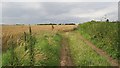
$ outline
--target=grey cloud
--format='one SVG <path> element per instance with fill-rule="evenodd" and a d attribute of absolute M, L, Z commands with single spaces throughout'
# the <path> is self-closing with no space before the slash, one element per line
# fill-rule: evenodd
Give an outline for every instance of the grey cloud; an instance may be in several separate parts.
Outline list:
<path fill-rule="evenodd" d="M 117 11 L 115 10 L 110 10 L 106 8 L 112 7 L 113 9 L 118 7 L 116 2 L 76 2 L 78 3 L 74 2 L 60 2 L 62 3 L 58 2 L 30 2 L 32 3 L 28 2 L 29 3 L 23 2 L 5 2 L 7 3 L 3 3 L 2 10 L 3 11 L 2 15 L 3 19 L 3 23 L 11 23 L 9 22 L 14 23 L 47 23 L 51 22 L 56 23 L 64 23 L 73 22 L 77 23 L 75 22 L 80 22 L 89 21 L 90 19 L 94 19 L 90 16 L 89 15 L 90 13 L 94 13 L 99 11 L 100 10 L 106 9 L 106 11 L 114 11 L 112 12 L 107 13 L 109 16 L 111 20 L 118 20 L 114 17 L 117 17 Z M 87 15 L 90 17 L 83 17 L 85 18 L 77 16 L 78 15 Z M 99 13 L 96 17 L 96 19 L 100 19 Z"/>

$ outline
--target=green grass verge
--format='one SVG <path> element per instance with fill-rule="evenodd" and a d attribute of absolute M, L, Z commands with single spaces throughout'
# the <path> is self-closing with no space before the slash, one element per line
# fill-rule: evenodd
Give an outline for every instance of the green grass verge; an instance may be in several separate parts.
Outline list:
<path fill-rule="evenodd" d="M 59 66 L 60 62 L 60 46 L 61 36 L 58 34 L 51 34 L 53 35 L 49 34 L 45 33 L 47 34 L 37 36 L 37 41 L 38 39 L 37 43 L 38 42 L 35 46 L 35 47 L 41 55 L 43 58 L 42 58 L 35 64 L 37 65 L 52 66 Z M 38 58 L 40 57 L 35 57 Z"/>
<path fill-rule="evenodd" d="M 87 45 L 84 41 L 79 38 L 79 34 L 75 33 L 69 33 L 67 34 L 69 41 L 70 46 L 70 50 L 73 60 L 74 64 L 77 66 L 109 66 L 110 65 L 105 58 L 96 53 L 92 48 Z"/>

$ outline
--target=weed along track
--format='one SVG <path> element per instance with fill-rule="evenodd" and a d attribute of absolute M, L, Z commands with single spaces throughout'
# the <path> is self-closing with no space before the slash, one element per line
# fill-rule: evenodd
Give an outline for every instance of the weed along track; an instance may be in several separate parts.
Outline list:
<path fill-rule="evenodd" d="M 71 59 L 69 48 L 68 45 L 69 47 L 68 40 L 66 37 L 62 37 L 61 44 L 61 51 L 60 62 L 60 66 L 73 66 L 73 63 Z"/>

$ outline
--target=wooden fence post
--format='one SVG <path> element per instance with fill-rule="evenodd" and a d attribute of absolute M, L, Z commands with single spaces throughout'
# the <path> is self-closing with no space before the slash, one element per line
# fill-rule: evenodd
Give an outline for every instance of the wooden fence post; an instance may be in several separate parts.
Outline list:
<path fill-rule="evenodd" d="M 28 36 L 30 36 L 29 40 L 29 44 L 30 48 L 29 46 L 30 54 L 30 66 L 34 66 L 34 53 L 33 48 L 34 50 L 32 43 L 33 43 L 32 40 L 32 32 L 30 24 L 29 26 L 29 31 L 30 35 Z"/>

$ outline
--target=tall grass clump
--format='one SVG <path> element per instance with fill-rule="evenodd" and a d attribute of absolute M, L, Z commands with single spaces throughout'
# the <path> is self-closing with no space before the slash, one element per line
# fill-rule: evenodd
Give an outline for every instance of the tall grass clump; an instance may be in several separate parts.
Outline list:
<path fill-rule="evenodd" d="M 17 66 L 19 63 L 18 57 L 16 56 L 15 47 L 16 44 L 15 39 L 14 41 L 12 34 L 10 37 L 11 41 L 10 39 L 7 43 L 8 46 L 10 46 L 9 49 L 5 52 L 7 53 L 3 53 L 2 56 L 2 65 L 4 66 L 8 65 L 9 66 Z"/>
<path fill-rule="evenodd" d="M 35 63 L 34 58 L 34 46 L 36 42 L 36 38 L 35 37 L 32 33 L 31 26 L 29 26 L 29 32 L 24 32 L 23 35 L 22 35 L 17 39 L 19 40 L 14 39 L 14 37 L 12 34 L 9 39 L 11 39 L 7 41 L 7 45 L 10 47 L 5 51 L 7 52 L 3 52 L 2 55 L 2 66 L 14 66 L 27 65 L 34 66 L 34 61 Z"/>
<path fill-rule="evenodd" d="M 61 35 L 58 33 L 49 33 L 47 32 L 40 35 L 37 35 L 36 39 L 37 37 L 37 42 L 35 46 L 35 50 L 36 49 L 38 53 L 36 55 L 35 59 L 37 60 L 36 65 L 45 66 L 59 66 L 60 62 L 60 47 Z"/>
<path fill-rule="evenodd" d="M 34 58 L 34 50 L 35 40 L 33 36 L 32 37 L 32 33 L 31 26 L 29 26 L 29 42 L 28 40 L 29 46 L 29 51 L 30 55 L 29 53 L 30 61 L 30 66 L 34 66 L 34 61 L 35 63 Z"/>

